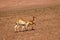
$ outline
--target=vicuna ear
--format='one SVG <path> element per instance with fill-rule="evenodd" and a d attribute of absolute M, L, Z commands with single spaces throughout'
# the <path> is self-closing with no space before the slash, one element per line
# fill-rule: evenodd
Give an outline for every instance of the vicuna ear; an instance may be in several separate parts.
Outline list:
<path fill-rule="evenodd" d="M 33 20 L 34 22 L 36 17 L 34 16 L 33 16 Z"/>

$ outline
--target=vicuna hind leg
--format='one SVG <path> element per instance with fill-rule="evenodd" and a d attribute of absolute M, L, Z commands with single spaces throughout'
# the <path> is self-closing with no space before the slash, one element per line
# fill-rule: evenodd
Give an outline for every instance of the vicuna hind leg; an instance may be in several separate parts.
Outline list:
<path fill-rule="evenodd" d="M 20 27 L 17 25 L 16 24 L 14 28 L 15 32 L 18 32 L 20 30 L 18 28 Z"/>

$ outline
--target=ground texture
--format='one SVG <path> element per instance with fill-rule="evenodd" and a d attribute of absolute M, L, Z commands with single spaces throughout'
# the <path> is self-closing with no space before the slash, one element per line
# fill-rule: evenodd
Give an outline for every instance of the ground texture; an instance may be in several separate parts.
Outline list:
<path fill-rule="evenodd" d="M 54 5 L 54 6 L 49 5 L 51 6 L 41 7 L 41 6 L 34 6 L 35 7 L 23 8 L 24 9 L 16 8 L 15 10 L 13 9 L 13 10 L 6 10 L 4 9 L 4 6 L 3 7 L 2 6 L 0 8 L 4 9 L 4 10 L 0 10 L 0 40 L 60 40 L 60 5 Z M 35 18 L 35 23 L 36 23 L 36 25 L 34 25 L 34 28 L 35 30 L 25 31 L 25 32 L 18 32 L 18 33 L 16 33 L 14 32 L 14 26 L 15 26 L 17 19 L 23 18 L 24 20 L 32 20 L 32 17 L 35 16 L 36 18 Z M 1 1 L 1 3 L 4 1 Z M 58 4 L 59 2 L 57 2 Z M 8 6 L 6 8 L 8 8 Z M 12 8 L 14 8 L 13 6 Z M 53 2 L 52 3 L 53 4 Z M 30 2 L 30 1 L 29 1 Z M 2 4 L 1 4 L 2 5 Z M 11 5 L 10 5 L 11 6 Z M 19 7 L 19 6 L 18 6 Z M 10 7 L 11 8 L 11 7 Z M 5 11 L 4 11 L 5 10 Z"/>

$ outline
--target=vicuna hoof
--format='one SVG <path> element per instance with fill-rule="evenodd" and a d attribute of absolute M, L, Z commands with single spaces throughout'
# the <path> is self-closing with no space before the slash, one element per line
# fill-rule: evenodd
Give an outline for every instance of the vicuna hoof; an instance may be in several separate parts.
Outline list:
<path fill-rule="evenodd" d="M 31 29 L 34 30 L 36 29 Z"/>

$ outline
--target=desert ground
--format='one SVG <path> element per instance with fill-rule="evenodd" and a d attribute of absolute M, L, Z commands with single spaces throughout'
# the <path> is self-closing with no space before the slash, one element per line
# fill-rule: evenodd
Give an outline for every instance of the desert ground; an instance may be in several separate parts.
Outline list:
<path fill-rule="evenodd" d="M 41 6 L 34 6 L 34 7 L 32 7 L 31 6 L 27 8 L 23 8 L 22 10 L 21 8 L 16 8 L 12 10 L 11 8 L 10 10 L 7 9 L 6 11 L 5 9 L 8 8 L 8 6 L 5 8 L 5 7 L 2 7 L 2 6 L 0 7 L 1 9 L 0 9 L 0 40 L 60 40 L 60 5 L 58 3 L 60 2 L 57 2 L 57 4 L 53 6 L 50 5 L 50 6 L 41 7 Z M 16 24 L 17 19 L 23 18 L 24 20 L 32 20 L 32 17 L 35 16 L 36 18 L 35 18 L 35 23 L 36 23 L 36 25 L 32 25 L 30 27 L 33 26 L 34 27 L 34 30 L 24 31 L 24 32 L 17 32 L 17 33 L 14 31 L 14 27 Z M 1 4 L 2 5 L 2 4 Z M 58 4 L 58 5 L 57 5 Z M 2 8 L 1 7 L 2 7 Z M 2 10 L 1 10 L 2 9 Z"/>

